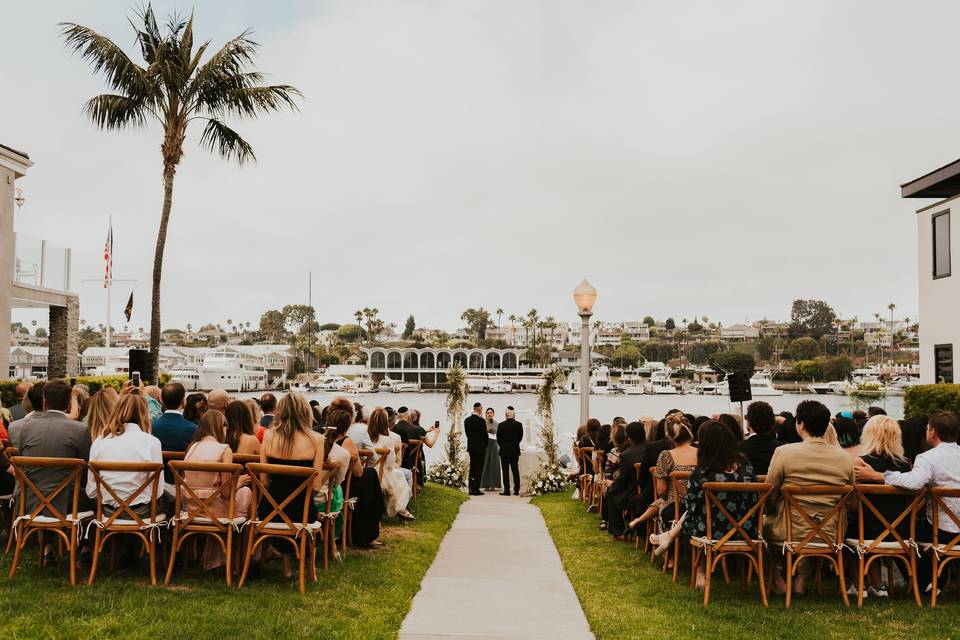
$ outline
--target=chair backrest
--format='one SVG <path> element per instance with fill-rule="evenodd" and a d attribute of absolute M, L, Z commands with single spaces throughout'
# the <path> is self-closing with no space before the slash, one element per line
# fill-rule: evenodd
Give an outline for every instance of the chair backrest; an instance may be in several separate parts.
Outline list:
<path fill-rule="evenodd" d="M 250 471 L 251 485 L 253 492 L 253 504 L 258 505 L 261 499 L 265 499 L 273 509 L 265 518 L 259 518 L 254 524 L 256 532 L 263 530 L 270 523 L 285 524 L 292 534 L 298 531 L 297 523 L 305 528 L 309 523 L 310 504 L 313 485 L 319 472 L 311 467 L 257 463 L 249 463 L 246 468 Z M 263 479 L 269 476 L 283 476 L 301 479 L 301 483 L 280 503 L 273 497 Z M 300 496 L 303 498 L 303 509 L 301 517 L 296 523 L 284 512 L 284 508 Z"/>
<path fill-rule="evenodd" d="M 945 520 L 951 521 L 960 530 L 960 512 L 954 511 L 945 499 L 960 499 L 960 488 L 935 487 L 929 490 L 932 505 L 933 521 L 933 545 L 939 545 L 938 553 L 942 555 L 951 554 L 960 555 L 960 534 L 955 535 L 950 541 L 941 540 L 939 534 Z"/>
<path fill-rule="evenodd" d="M 687 482 L 691 476 L 691 472 L 678 471 L 670 472 L 670 479 L 673 489 L 674 506 L 675 512 L 674 518 L 678 520 L 682 513 L 687 491 Z"/>
<path fill-rule="evenodd" d="M 756 551 L 756 544 L 753 537 L 744 528 L 752 519 L 756 519 L 756 531 L 761 535 L 763 530 L 764 505 L 773 488 L 772 484 L 753 482 L 706 482 L 703 484 L 706 506 L 706 537 L 719 547 L 730 542 L 746 543 L 751 550 Z M 753 506 L 746 513 L 739 517 L 733 516 L 717 496 L 722 494 L 738 493 L 756 493 Z M 716 539 L 714 529 L 719 524 L 713 520 L 714 508 L 720 513 L 729 528 L 725 534 Z"/>
<path fill-rule="evenodd" d="M 150 509 L 150 517 L 154 522 L 157 514 L 157 499 L 159 492 L 160 481 L 164 467 L 163 463 L 145 462 L 121 462 L 91 461 L 87 464 L 95 480 L 97 505 L 96 510 L 97 521 L 102 520 L 104 491 L 116 502 L 117 506 L 113 512 L 103 523 L 103 528 L 109 528 L 117 519 L 125 519 L 134 520 L 140 527 L 148 525 L 131 507 L 133 501 L 143 493 L 147 488 L 151 486 Z M 103 477 L 102 472 L 118 472 L 147 473 L 146 478 L 137 489 L 126 498 L 121 498 L 116 491 Z"/>
<path fill-rule="evenodd" d="M 583 447 L 579 449 L 581 460 L 581 473 L 588 473 L 588 468 L 592 473 L 593 469 L 593 462 L 592 458 L 594 449 L 593 447 Z"/>
<path fill-rule="evenodd" d="M 843 541 L 846 516 L 845 507 L 854 490 L 853 485 L 807 485 L 785 484 L 780 489 L 784 500 L 786 531 L 786 541 L 791 543 L 794 552 L 806 550 L 809 545 L 821 543 L 831 547 L 839 547 Z M 810 530 L 801 540 L 795 540 L 793 533 L 793 515 L 799 516 L 799 520 L 809 526 Z M 835 498 L 832 505 L 815 505 L 805 504 L 804 498 L 831 496 Z M 835 534 L 831 537 L 828 530 L 832 522 L 836 527 Z"/>
<path fill-rule="evenodd" d="M 237 516 L 234 512 L 238 478 L 243 469 L 243 465 L 236 463 L 215 463 L 172 460 L 169 465 L 175 484 L 175 514 L 187 513 L 187 517 L 179 522 L 180 527 L 190 526 L 197 517 L 209 519 L 210 523 L 204 522 L 202 526 L 222 529 L 230 524 L 220 524 L 219 518 L 212 509 L 212 504 L 222 497 L 228 504 L 228 520 L 232 520 Z M 193 487 L 186 480 L 186 473 L 191 471 L 218 474 L 217 486 L 212 487 Z M 210 490 L 207 496 L 199 496 L 197 491 Z M 227 495 L 221 493 L 224 485 L 229 487 Z"/>
<path fill-rule="evenodd" d="M 378 474 L 381 480 L 383 477 L 387 460 L 390 452 L 389 448 L 376 447 L 374 450 L 378 457 L 376 463 L 375 463 L 378 468 Z"/>
<path fill-rule="evenodd" d="M 594 473 L 602 475 L 605 469 L 606 452 L 601 449 L 596 449 L 596 464 L 594 469 Z"/>
<path fill-rule="evenodd" d="M 358 449 L 358 455 L 362 466 L 366 467 L 370 466 L 372 460 L 373 454 L 373 450 L 369 449 Z"/>
<path fill-rule="evenodd" d="M 643 467 L 642 463 L 634 463 L 634 470 L 636 478 L 636 487 L 637 495 L 641 495 L 642 491 L 642 482 L 641 484 L 642 477 Z"/>
<path fill-rule="evenodd" d="M 916 516 L 925 504 L 926 489 L 910 490 L 883 484 L 855 484 L 855 493 L 857 500 L 857 517 L 858 523 L 857 532 L 859 545 L 864 552 L 872 552 L 885 542 L 896 542 L 903 552 L 908 554 L 912 552 L 913 546 L 912 542 L 916 537 Z M 875 502 L 877 496 L 904 496 L 906 506 L 890 522 Z M 884 529 L 877 536 L 868 542 L 865 538 L 865 523 L 873 517 Z M 908 523 L 909 533 L 905 539 L 900 532 L 904 522 Z"/>
<path fill-rule="evenodd" d="M 186 452 L 182 451 L 162 451 L 162 458 L 165 464 L 166 463 L 173 460 L 184 460 Z"/>
<path fill-rule="evenodd" d="M 581 473 L 583 468 L 582 465 L 582 458 L 580 449 L 575 442 L 572 448 L 574 459 L 578 465 L 578 469 Z"/>
<path fill-rule="evenodd" d="M 72 458 L 27 457 L 12 455 L 9 460 L 13 466 L 17 484 L 20 488 L 18 515 L 35 517 L 41 515 L 46 511 L 49 517 L 55 517 L 65 528 L 71 525 L 66 515 L 76 516 L 78 512 L 78 502 L 82 473 L 85 468 L 85 460 Z M 66 474 L 55 488 L 45 494 L 31 479 L 27 472 L 30 469 L 62 469 Z M 71 507 L 65 515 L 53 505 L 53 501 L 72 484 Z M 25 511 L 28 492 L 39 501 L 28 515 Z"/>
<path fill-rule="evenodd" d="M 408 441 L 409 447 L 408 453 L 411 460 L 411 469 L 416 470 L 419 466 L 419 465 L 423 450 L 423 441 L 417 438 L 413 438 Z"/>
<path fill-rule="evenodd" d="M 232 457 L 234 463 L 238 464 L 245 465 L 249 463 L 256 463 L 260 462 L 260 454 L 244 454 L 234 453 Z"/>
<path fill-rule="evenodd" d="M 4 452 L 8 457 L 19 456 L 19 450 L 17 447 L 9 446 L 4 448 Z"/>

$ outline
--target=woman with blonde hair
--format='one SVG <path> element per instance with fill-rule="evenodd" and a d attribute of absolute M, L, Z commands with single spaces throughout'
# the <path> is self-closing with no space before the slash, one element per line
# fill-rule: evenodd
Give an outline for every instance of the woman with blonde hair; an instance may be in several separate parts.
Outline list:
<path fill-rule="evenodd" d="M 306 399 L 297 392 L 289 392 L 279 402 L 271 426 L 264 434 L 260 457 L 262 463 L 313 468 L 319 472 L 311 492 L 302 492 L 287 504 L 283 510 L 293 522 L 300 522 L 303 516 L 304 500 L 308 501 L 308 518 L 310 522 L 316 521 L 317 515 L 312 494 L 321 488 L 324 460 L 324 436 L 312 430 L 313 418 L 311 408 Z M 285 476 L 271 476 L 264 479 L 272 498 L 280 505 L 302 485 L 301 478 Z M 259 517 L 265 519 L 273 510 L 271 503 L 264 498 L 258 506 Z M 288 577 L 292 574 L 290 560 L 289 548 L 283 546 L 283 573 Z"/>
<path fill-rule="evenodd" d="M 381 479 L 386 515 L 390 517 L 397 515 L 403 520 L 411 521 L 416 518 L 406 509 L 411 496 L 411 489 L 405 477 L 404 470 L 399 464 L 402 442 L 400 436 L 389 429 L 389 417 L 385 408 L 377 407 L 370 416 L 368 423 L 368 435 L 374 447 L 387 449 L 387 458 Z M 378 458 L 375 453 L 374 462 L 378 462 Z"/>
<path fill-rule="evenodd" d="M 909 460 L 905 457 L 900 426 L 893 418 L 885 415 L 876 415 L 868 420 L 864 426 L 860 438 L 861 459 L 875 471 L 881 472 L 888 471 L 908 472 L 912 468 Z M 912 500 L 912 496 L 889 495 L 891 496 L 871 496 L 871 501 L 887 522 L 893 522 L 909 505 Z M 870 586 L 865 590 L 865 596 L 888 597 L 888 586 L 882 582 L 880 563 L 876 562 L 870 565 L 868 574 Z M 864 539 L 874 539 L 886 529 L 873 512 L 865 508 L 863 512 L 864 516 Z M 897 531 L 906 539 L 909 535 L 909 524 L 906 518 Z M 858 593 L 854 584 L 851 588 L 853 594 Z"/>
<path fill-rule="evenodd" d="M 657 499 L 653 501 L 646 511 L 630 523 L 631 529 L 657 515 L 672 505 L 674 501 L 673 484 L 670 477 L 671 472 L 692 472 L 697 466 L 697 450 L 693 445 L 693 435 L 692 426 L 682 412 L 675 412 L 667 415 L 664 421 L 664 429 L 667 440 L 672 444 L 672 448 L 663 451 L 659 454 L 654 474 Z"/>
<path fill-rule="evenodd" d="M 105 387 L 94 394 L 90 399 L 87 407 L 86 422 L 90 430 L 91 441 L 98 439 L 102 434 L 108 423 L 116 406 L 118 397 L 112 387 Z M 114 393 L 106 391 L 108 389 Z"/>
<path fill-rule="evenodd" d="M 105 424 L 97 439 L 91 444 L 89 460 L 111 462 L 163 462 L 160 441 L 150 433 L 151 425 L 147 405 L 142 395 L 135 393 L 124 393 L 118 400 L 110 417 Z M 149 472 L 101 471 L 100 475 L 105 483 L 110 485 L 119 498 L 126 500 L 149 478 Z M 153 488 L 152 484 L 137 496 L 131 506 L 132 510 L 142 517 L 149 517 Z M 110 515 L 118 505 L 111 493 L 105 491 L 102 497 L 105 515 Z M 96 499 L 97 487 L 92 472 L 88 472 L 88 479 L 86 491 L 88 497 Z M 158 495 L 158 503 L 163 497 Z"/>

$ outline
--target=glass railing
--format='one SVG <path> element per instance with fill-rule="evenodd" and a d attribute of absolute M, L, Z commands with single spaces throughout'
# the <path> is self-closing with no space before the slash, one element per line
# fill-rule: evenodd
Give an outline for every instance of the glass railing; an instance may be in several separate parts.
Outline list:
<path fill-rule="evenodd" d="M 14 281 L 22 284 L 62 291 L 68 291 L 70 287 L 71 250 L 45 240 L 41 240 L 18 233 L 15 236 L 15 254 Z"/>

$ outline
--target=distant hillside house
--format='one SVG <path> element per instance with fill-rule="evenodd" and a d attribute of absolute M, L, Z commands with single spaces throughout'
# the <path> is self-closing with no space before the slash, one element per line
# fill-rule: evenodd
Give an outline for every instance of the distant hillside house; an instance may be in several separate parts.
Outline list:
<path fill-rule="evenodd" d="M 759 339 L 760 331 L 759 327 L 742 324 L 733 324 L 735 325 L 726 326 L 721 329 L 721 338 L 730 341 L 740 341 L 740 342 Z"/>

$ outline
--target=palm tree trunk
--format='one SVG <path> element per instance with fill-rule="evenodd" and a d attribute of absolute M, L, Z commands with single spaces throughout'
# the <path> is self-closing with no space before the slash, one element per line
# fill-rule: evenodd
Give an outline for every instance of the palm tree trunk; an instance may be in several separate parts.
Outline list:
<path fill-rule="evenodd" d="M 160 293 L 163 259 L 168 225 L 172 204 L 173 185 L 175 173 L 175 168 L 172 164 L 164 167 L 164 197 L 161 218 L 156 243 L 152 279 L 152 298 L 151 321 L 150 352 L 153 374 L 152 382 L 156 384 L 159 380 L 159 355 L 161 326 L 160 303 Z"/>

